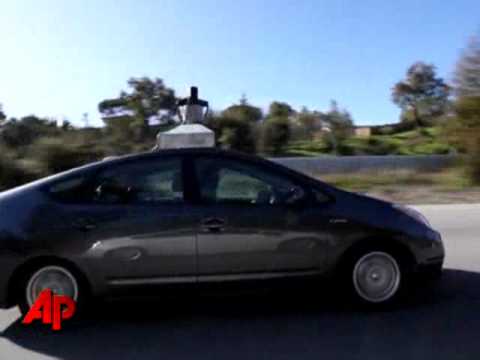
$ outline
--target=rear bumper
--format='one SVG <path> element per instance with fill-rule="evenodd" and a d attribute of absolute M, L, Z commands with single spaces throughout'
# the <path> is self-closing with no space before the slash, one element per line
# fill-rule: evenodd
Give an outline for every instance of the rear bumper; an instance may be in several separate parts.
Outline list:
<path fill-rule="evenodd" d="M 0 308 L 5 309 L 14 306 L 15 304 L 13 300 L 13 294 L 9 294 L 10 281 L 15 270 L 18 265 L 18 261 L 12 259 L 12 257 L 5 256 L 1 256 L 0 259 Z"/>

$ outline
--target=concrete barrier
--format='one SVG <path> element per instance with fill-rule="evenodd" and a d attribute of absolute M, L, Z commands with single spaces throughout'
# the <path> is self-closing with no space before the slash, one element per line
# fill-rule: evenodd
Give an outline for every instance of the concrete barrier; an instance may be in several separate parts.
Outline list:
<path fill-rule="evenodd" d="M 415 156 L 387 155 L 385 156 L 326 156 L 310 158 L 295 157 L 287 158 L 271 158 L 271 160 L 298 171 L 311 175 L 334 174 L 344 174 L 362 172 L 369 172 L 394 171 L 404 170 L 415 171 L 435 171 L 447 168 L 455 164 L 458 159 L 457 155 L 421 155 Z"/>

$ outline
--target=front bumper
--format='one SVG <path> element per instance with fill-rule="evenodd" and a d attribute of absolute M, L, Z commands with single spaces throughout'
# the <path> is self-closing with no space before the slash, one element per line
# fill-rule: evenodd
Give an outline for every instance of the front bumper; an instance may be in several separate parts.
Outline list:
<path fill-rule="evenodd" d="M 417 266 L 416 273 L 417 277 L 423 279 L 436 279 L 440 277 L 442 273 L 443 269 L 443 259 L 442 261 L 437 263 L 425 264 Z"/>
<path fill-rule="evenodd" d="M 431 265 L 439 265 L 443 264 L 445 256 L 445 250 L 440 233 L 432 229 L 428 228 L 420 234 L 413 239 L 412 244 L 414 248 L 414 252 L 416 257 L 416 262 L 419 267 Z"/>
<path fill-rule="evenodd" d="M 415 271 L 420 277 L 431 278 L 436 278 L 440 276 L 442 272 L 445 256 L 445 250 L 440 233 L 430 228 L 425 236 L 419 254 L 419 256 L 415 270 Z"/>

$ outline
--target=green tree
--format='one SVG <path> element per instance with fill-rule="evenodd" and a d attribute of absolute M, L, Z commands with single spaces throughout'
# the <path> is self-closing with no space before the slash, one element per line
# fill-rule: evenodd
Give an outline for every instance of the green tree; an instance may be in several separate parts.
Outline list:
<path fill-rule="evenodd" d="M 322 129 L 324 114 L 316 111 L 309 111 L 307 107 L 303 107 L 300 112 L 297 113 L 295 121 L 296 127 L 296 131 L 300 133 L 302 138 L 305 139 L 312 140 L 315 134 L 315 132 Z"/>
<path fill-rule="evenodd" d="M 171 122 L 175 113 L 176 101 L 174 90 L 166 86 L 162 79 L 157 78 L 153 79 L 146 77 L 141 78 L 131 78 L 128 82 L 129 90 L 121 92 L 118 98 L 104 100 L 99 103 L 98 108 L 108 126 L 112 122 L 120 122 L 136 128 L 141 128 L 142 137 L 152 121 L 163 123 Z"/>
<path fill-rule="evenodd" d="M 249 153 L 255 153 L 255 141 L 252 124 L 245 120 L 236 118 L 223 116 L 224 115 L 218 116 L 212 114 L 207 121 L 207 125 L 214 131 L 219 146 L 225 149 L 229 149 Z"/>
<path fill-rule="evenodd" d="M 283 154 L 291 137 L 291 130 L 290 121 L 295 112 L 291 106 L 287 103 L 274 101 L 269 105 L 269 111 L 265 120 L 262 125 L 261 134 L 261 142 L 262 150 L 267 153 L 273 155 L 278 155 Z"/>
<path fill-rule="evenodd" d="M 290 124 L 288 118 L 284 117 L 280 117 L 270 117 L 265 121 L 263 129 L 263 150 L 267 153 L 273 155 L 280 155 L 285 152 L 285 149 L 288 144 L 291 135 Z"/>
<path fill-rule="evenodd" d="M 250 105 L 246 98 L 244 94 L 241 99 L 239 104 L 232 105 L 227 108 L 222 112 L 222 116 L 229 118 L 241 120 L 251 124 L 255 124 L 261 120 L 263 116 L 262 111 L 260 108 Z"/>
<path fill-rule="evenodd" d="M 332 100 L 329 111 L 324 114 L 323 117 L 324 122 L 329 125 L 331 131 L 337 139 L 344 139 L 352 135 L 353 131 L 354 123 L 352 118 L 350 114 L 347 110 L 343 109 L 341 110 L 335 100 Z"/>
<path fill-rule="evenodd" d="M 455 91 L 458 97 L 473 97 L 480 96 L 480 36 L 477 36 L 472 39 L 467 47 L 464 51 L 460 59 L 457 64 L 454 79 Z"/>
<path fill-rule="evenodd" d="M 454 81 L 457 98 L 454 106 L 456 117 L 448 122 L 445 131 L 452 144 L 462 150 L 468 153 L 468 167 L 471 179 L 476 183 L 480 183 L 480 40 L 478 36 L 472 39 L 457 63 Z"/>
<path fill-rule="evenodd" d="M 295 113 L 291 106 L 289 104 L 282 102 L 277 102 L 275 101 L 270 104 L 269 111 L 267 117 L 280 117 L 287 118 L 294 114 Z"/>
<path fill-rule="evenodd" d="M 456 123 L 451 133 L 454 141 L 456 141 L 458 145 L 468 153 L 468 161 L 470 177 L 475 183 L 480 184 L 480 96 L 465 96 L 458 99 L 455 105 L 456 115 L 457 113 Z"/>
<path fill-rule="evenodd" d="M 405 79 L 395 84 L 392 90 L 392 101 L 399 106 L 403 112 L 412 111 L 413 120 L 420 126 L 423 126 L 427 118 L 438 116 L 444 113 L 448 104 L 448 100 L 450 89 L 443 79 L 436 77 L 435 66 L 421 62 L 417 62 L 409 67 Z"/>
<path fill-rule="evenodd" d="M 474 130 L 480 129 L 480 96 L 471 96 L 467 97 L 462 97 L 458 98 L 455 108 L 458 117 L 457 121 L 464 132 L 462 135 L 466 135 Z"/>
<path fill-rule="evenodd" d="M 6 119 L 7 117 L 3 110 L 3 107 L 1 103 L 0 104 L 0 125 L 2 125 Z"/>

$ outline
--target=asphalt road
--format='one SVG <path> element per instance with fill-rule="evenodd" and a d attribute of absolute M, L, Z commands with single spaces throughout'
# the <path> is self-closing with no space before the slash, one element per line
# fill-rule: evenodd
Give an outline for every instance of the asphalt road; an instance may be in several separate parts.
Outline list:
<path fill-rule="evenodd" d="M 41 359 L 56 358 L 74 360 L 115 359 L 169 359 L 345 359 L 477 359 L 480 351 L 480 238 L 480 205 L 436 205 L 418 207 L 442 233 L 447 249 L 446 270 L 441 282 L 433 287 L 417 288 L 403 304 L 389 311 L 375 312 L 362 311 L 331 297 L 329 293 L 314 297 L 302 292 L 272 296 L 193 299 L 165 303 L 155 310 L 154 304 L 119 303 L 102 306 L 94 315 L 69 325 L 60 333 L 53 333 L 42 327 L 22 327 L 17 310 L 0 311 L 0 360 Z"/>

